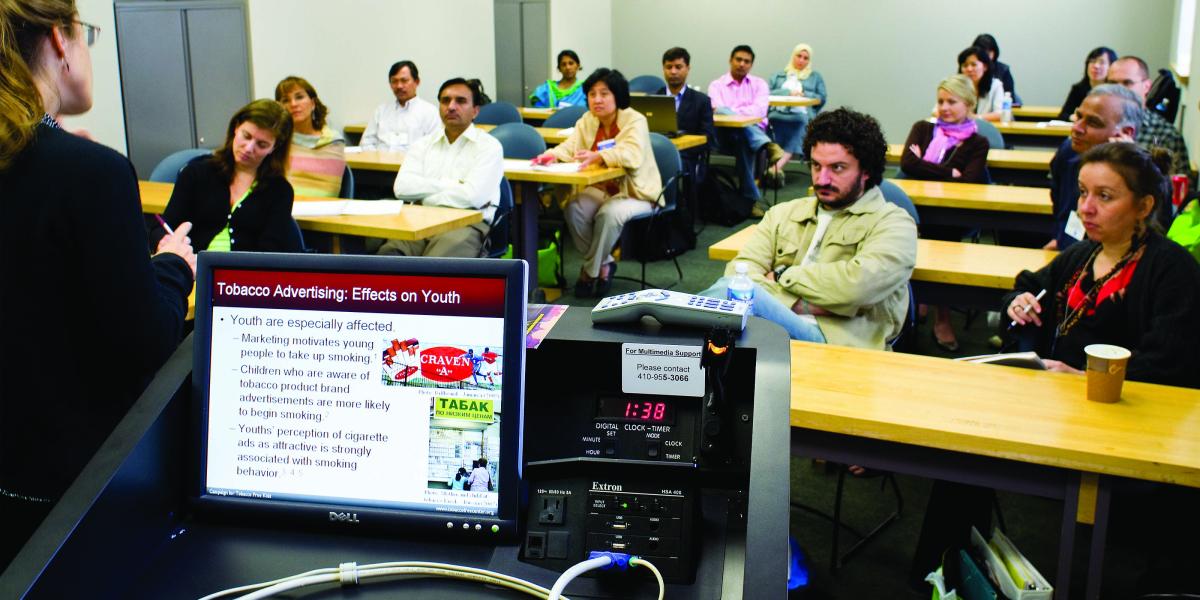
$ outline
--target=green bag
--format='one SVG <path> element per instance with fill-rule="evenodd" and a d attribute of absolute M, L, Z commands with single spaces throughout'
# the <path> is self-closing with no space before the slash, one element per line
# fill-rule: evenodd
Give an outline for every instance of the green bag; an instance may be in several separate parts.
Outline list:
<path fill-rule="evenodd" d="M 558 252 L 559 234 L 556 230 L 553 240 L 540 240 L 538 252 L 538 286 L 546 288 L 563 287 L 563 282 L 560 276 L 560 256 Z M 502 258 L 513 258 L 514 252 L 511 243 Z"/>
<path fill-rule="evenodd" d="M 1185 209 L 1179 213 L 1172 223 L 1167 233 L 1167 237 L 1187 249 L 1197 261 L 1200 261 L 1200 202 L 1194 201 L 1187 205 Z"/>

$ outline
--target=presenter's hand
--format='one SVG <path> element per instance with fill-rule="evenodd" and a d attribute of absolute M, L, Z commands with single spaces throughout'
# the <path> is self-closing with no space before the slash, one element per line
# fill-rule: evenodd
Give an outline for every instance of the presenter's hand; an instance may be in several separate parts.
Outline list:
<path fill-rule="evenodd" d="M 184 259 L 192 270 L 193 276 L 195 276 L 196 266 L 196 258 L 188 235 L 193 225 L 189 222 L 184 222 L 175 229 L 173 234 L 166 235 L 159 242 L 156 255 L 164 253 L 172 253 L 177 255 Z"/>
<path fill-rule="evenodd" d="M 532 159 L 531 162 L 534 165 L 548 165 L 554 163 L 556 160 L 555 156 L 549 153 L 544 153 L 537 156 Z"/>
<path fill-rule="evenodd" d="M 1042 359 L 1047 371 L 1078 374 L 1081 375 L 1085 373 L 1081 370 L 1076 369 L 1067 364 L 1057 360 L 1047 359 Z"/>
<path fill-rule="evenodd" d="M 1039 315 L 1043 309 L 1033 293 L 1026 292 L 1017 296 L 1007 308 L 1007 314 L 1012 320 L 1016 321 L 1018 325 L 1024 325 L 1031 322 L 1040 327 L 1042 323 Z M 1030 307 L 1029 312 L 1024 311 L 1026 306 Z"/>

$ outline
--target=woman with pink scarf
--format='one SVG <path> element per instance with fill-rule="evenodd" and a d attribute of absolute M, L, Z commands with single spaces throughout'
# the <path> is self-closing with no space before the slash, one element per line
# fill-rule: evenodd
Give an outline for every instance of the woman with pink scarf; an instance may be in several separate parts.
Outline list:
<path fill-rule="evenodd" d="M 988 183 L 986 164 L 989 147 L 987 140 L 978 133 L 973 111 L 977 99 L 974 84 L 965 75 L 957 74 L 940 81 L 937 91 L 936 121 L 921 120 L 914 124 L 905 143 L 901 159 L 901 169 L 908 178 L 926 180 L 977 183 Z M 933 331 L 936 344 L 948 352 L 956 352 L 958 347 L 948 307 L 938 307 Z M 922 238 L 960 241 L 965 231 L 962 227 L 922 225 L 920 232 Z"/>

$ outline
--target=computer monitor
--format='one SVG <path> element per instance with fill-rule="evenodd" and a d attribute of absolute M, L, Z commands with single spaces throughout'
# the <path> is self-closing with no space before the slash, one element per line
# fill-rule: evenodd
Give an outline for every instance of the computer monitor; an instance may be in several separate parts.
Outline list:
<path fill-rule="evenodd" d="M 516 534 L 522 416 L 526 266 L 523 261 L 260 253 L 204 252 L 198 257 L 193 396 L 197 456 L 194 496 L 200 512 L 269 522 L 273 519 L 361 531 L 439 532 L 439 539 L 505 540 Z"/>

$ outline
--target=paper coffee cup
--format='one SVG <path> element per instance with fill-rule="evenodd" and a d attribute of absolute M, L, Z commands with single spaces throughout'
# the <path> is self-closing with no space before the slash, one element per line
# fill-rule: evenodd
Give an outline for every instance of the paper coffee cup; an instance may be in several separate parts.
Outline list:
<path fill-rule="evenodd" d="M 1092 344 L 1084 348 L 1087 359 L 1086 373 L 1087 377 L 1087 398 L 1091 401 L 1107 403 L 1114 403 L 1120 400 L 1122 385 L 1125 378 L 1126 366 L 1131 354 L 1129 350 L 1119 346 L 1104 344 Z"/>

